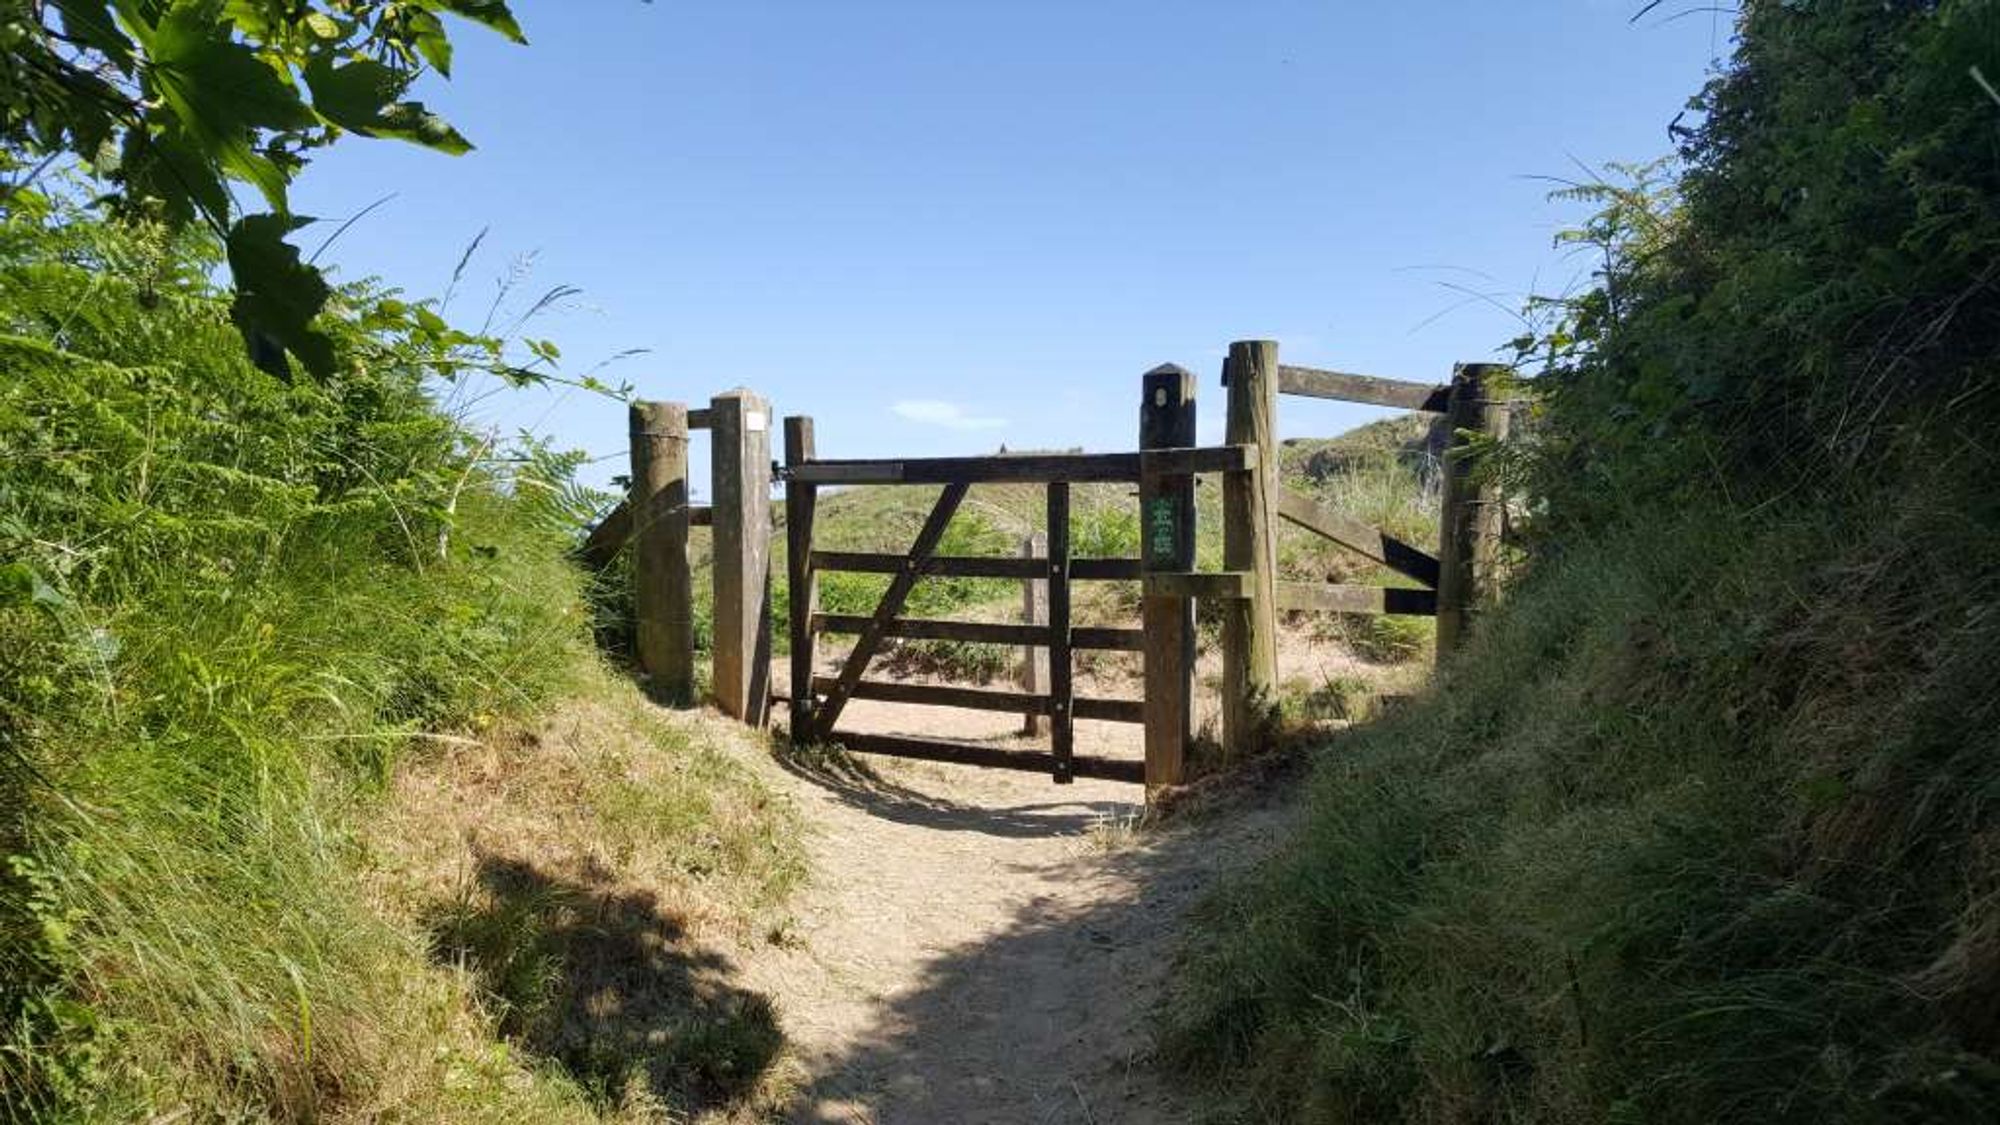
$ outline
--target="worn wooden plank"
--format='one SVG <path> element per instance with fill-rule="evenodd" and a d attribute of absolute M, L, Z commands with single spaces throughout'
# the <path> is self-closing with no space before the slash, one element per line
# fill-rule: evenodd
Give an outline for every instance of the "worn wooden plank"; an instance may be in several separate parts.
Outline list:
<path fill-rule="evenodd" d="M 1145 573 L 1190 571 L 1195 561 L 1194 479 L 1149 451 L 1189 445 L 1194 441 L 1196 380 L 1191 371 L 1165 364 L 1143 375 L 1139 443 L 1147 471 L 1140 482 L 1142 569 Z M 1186 749 L 1192 727 L 1192 677 L 1195 655 L 1194 602 L 1185 596 L 1150 592 L 1142 595 L 1145 775 L 1149 789 L 1184 782 Z"/>
<path fill-rule="evenodd" d="M 1435 616 L 1438 608 L 1438 592 L 1427 589 L 1408 589 L 1361 585 L 1281 582 L 1277 590 L 1277 604 L 1280 609 L 1302 611 Z"/>
<path fill-rule="evenodd" d="M 1057 760 L 1052 753 L 1003 749 L 995 747 L 892 735 L 836 733 L 831 739 L 852 752 L 997 768 L 1006 768 L 1053 773 Z M 1145 780 L 1144 764 L 1139 761 L 1074 755 L 1068 764 L 1074 776 L 1138 783 Z"/>
<path fill-rule="evenodd" d="M 897 618 L 885 625 L 884 636 L 902 639 L 937 639 L 1008 645 L 1047 645 L 1050 638 L 1048 628 L 1009 623 L 986 623 L 943 620 Z M 1070 647 L 1075 650 L 1143 652 L 1146 635 L 1144 629 L 1113 627 L 1071 626 Z M 814 627 L 818 632 L 859 634 L 874 619 L 864 615 L 814 614 Z"/>
<path fill-rule="evenodd" d="M 714 425 L 715 416 L 713 410 L 708 408 L 697 408 L 688 411 L 688 425 L 690 429 L 711 429 Z"/>
<path fill-rule="evenodd" d="M 1439 559 L 1348 514 L 1280 487 L 1278 494 L 1277 513 L 1287 521 L 1320 535 L 1348 549 L 1434 588 L 1439 577 Z"/>
<path fill-rule="evenodd" d="M 1143 629 L 1108 627 L 1073 626 L 1070 633 L 1071 649 L 1076 650 L 1142 652 L 1145 646 L 1145 633 Z"/>
<path fill-rule="evenodd" d="M 690 526 L 714 526 L 714 508 L 709 505 L 688 505 L 688 515 Z"/>
<path fill-rule="evenodd" d="M 577 549 L 577 557 L 590 569 L 601 570 L 609 566 L 631 536 L 633 521 L 628 501 L 621 500 L 597 522 Z"/>
<path fill-rule="evenodd" d="M 1029 580 L 1046 577 L 1046 558 L 1034 557 L 1007 558 L 968 556 L 934 556 L 917 562 L 904 555 L 866 552 L 814 551 L 813 564 L 817 570 L 893 574 L 913 570 L 923 576 L 992 578 Z"/>
<path fill-rule="evenodd" d="M 1507 369 L 1497 364 L 1460 364 L 1454 373 L 1448 421 L 1452 438 L 1442 466 L 1438 599 L 1437 659 L 1444 661 L 1459 647 L 1480 602 L 1497 594 L 1496 571 L 1500 542 L 1502 502 L 1496 483 L 1479 479 L 1480 436 L 1505 437 L 1509 420 L 1506 404 L 1489 396 L 1488 383 Z"/>
<path fill-rule="evenodd" d="M 804 482 L 822 484 L 1053 483 L 1061 480 L 1075 483 L 1138 482 L 1150 462 L 1154 472 L 1175 475 L 1236 471 L 1256 464 L 1256 451 L 1241 446 L 1164 448 L 1144 453 L 1003 455 L 999 456 L 877 460 L 821 460 L 789 470 Z"/>
<path fill-rule="evenodd" d="M 634 401 L 629 407 L 631 475 L 627 509 L 644 515 L 634 521 L 633 572 L 638 655 L 655 699 L 677 705 L 691 702 L 694 688 L 694 646 L 692 580 L 688 557 L 688 485 L 686 407 L 678 403 Z"/>
<path fill-rule="evenodd" d="M 1049 631 L 1046 627 L 1009 623 L 970 622 L 949 620 L 895 618 L 883 623 L 881 634 L 884 638 L 943 640 L 1005 645 L 1046 645 L 1049 641 Z M 867 632 L 876 621 L 872 615 L 815 614 L 815 627 L 823 632 L 839 634 L 861 634 Z"/>
<path fill-rule="evenodd" d="M 1398 409 L 1442 413 L 1446 411 L 1450 389 L 1447 385 L 1423 384 L 1307 367 L 1285 365 L 1277 367 L 1277 390 L 1281 393 L 1362 403 Z"/>
<path fill-rule="evenodd" d="M 1070 560 L 1070 484 L 1059 480 L 1046 486 L 1046 519 L 1048 534 L 1048 614 L 1050 689 L 1050 740 L 1054 759 L 1053 778 L 1059 784 L 1068 784 L 1075 778 L 1074 763 L 1073 658 L 1072 653 Z"/>
<path fill-rule="evenodd" d="M 896 618 L 919 577 L 913 570 L 894 576 L 870 620 L 862 629 L 853 649 L 841 669 L 834 689 L 817 708 L 816 725 L 822 738 L 829 734 L 846 702 L 847 694 L 860 679 L 868 663 L 886 634 L 885 630 Z M 911 548 L 910 558 L 921 560 L 931 555 L 969 490 L 967 484 L 955 483 L 944 488 Z"/>
<path fill-rule="evenodd" d="M 1268 714 L 1276 702 L 1277 668 L 1276 605 L 1276 530 L 1271 503 L 1277 490 L 1276 394 L 1279 382 L 1278 345 L 1272 341 L 1238 341 L 1231 345 L 1225 367 L 1228 396 L 1225 434 L 1230 442 L 1251 445 L 1267 455 L 1257 467 L 1223 477 L 1223 566 L 1251 575 L 1250 597 L 1227 601 L 1221 606 L 1223 663 L 1222 738 L 1225 757 L 1240 760 L 1256 749 L 1255 742 L 1269 725 Z"/>
<path fill-rule="evenodd" d="M 1143 700 L 1114 699 L 1078 696 L 1073 699 L 1074 716 L 1079 719 L 1140 724 L 1145 723 L 1145 705 Z"/>
<path fill-rule="evenodd" d="M 1144 575 L 1143 590 L 1146 595 L 1203 599 L 1247 599 L 1255 596 L 1254 576 L 1245 572 L 1226 571 L 1222 572 L 1160 572 Z"/>
<path fill-rule="evenodd" d="M 785 486 L 790 654 L 790 691 L 789 728 L 794 745 L 810 744 L 814 735 L 812 681 L 816 657 L 817 630 L 814 621 L 818 606 L 818 589 L 812 544 L 815 524 L 817 486 L 787 477 Z M 814 426 L 811 417 L 797 416 L 785 418 L 785 457 L 788 468 L 808 463 L 815 454 Z"/>
<path fill-rule="evenodd" d="M 1103 557 L 1087 558 L 1080 557 L 1071 559 L 1071 576 L 1073 580 L 1086 581 L 1130 581 L 1140 579 L 1143 573 L 1142 560 L 1137 558 L 1119 558 Z"/>
<path fill-rule="evenodd" d="M 771 643 L 770 564 L 770 404 L 752 391 L 739 388 L 711 398 L 712 585 L 713 589 L 711 694 L 721 711 L 758 728 L 766 725 Z"/>
<path fill-rule="evenodd" d="M 1022 624 L 1047 627 L 1049 623 L 1049 584 L 1046 577 L 1048 540 L 1044 533 L 1036 532 L 1022 537 L 1019 561 L 1035 569 L 1022 582 L 1023 609 Z M 1021 689 L 1031 694 L 1048 693 L 1050 682 L 1050 661 L 1047 646 L 1023 645 L 1019 653 Z M 1047 733 L 1048 724 L 1046 714 L 1028 714 L 1023 717 L 1022 734 L 1037 738 Z"/>
<path fill-rule="evenodd" d="M 874 681 L 863 679 L 854 685 L 850 698 L 1046 716 L 1052 704 L 1047 694 L 895 681 Z M 815 692 L 830 692 L 838 683 L 833 677 L 819 676 L 813 680 Z"/>

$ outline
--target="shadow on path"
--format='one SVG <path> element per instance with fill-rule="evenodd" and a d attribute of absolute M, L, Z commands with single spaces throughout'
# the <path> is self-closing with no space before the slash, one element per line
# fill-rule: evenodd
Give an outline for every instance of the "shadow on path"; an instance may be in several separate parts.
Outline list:
<path fill-rule="evenodd" d="M 884 1000 L 869 1028 L 831 1056 L 813 1060 L 814 1079 L 790 1119 L 805 1125 L 914 1125 L 931 1122 L 1037 1125 L 1056 1123 L 1147 1125 L 1189 1120 L 1187 1109 L 1161 1081 L 1151 1060 L 1153 1014 L 1187 913 L 1219 876 L 1266 853 L 1289 819 L 1289 806 L 1260 799 L 1251 807 L 1213 813 L 1145 832 L 1119 852 L 1084 851 L 1036 867 L 1024 897 L 997 931 L 926 956 L 910 985 Z M 995 814 L 965 809 L 966 817 Z"/>
<path fill-rule="evenodd" d="M 864 760 L 835 748 L 793 749 L 784 738 L 772 738 L 773 757 L 784 770 L 825 791 L 850 807 L 892 822 L 950 832 L 970 832 L 1006 838 L 1033 839 L 1079 835 L 1105 823 L 1136 818 L 1145 811 L 1143 798 L 1136 786 L 1131 800 L 1063 800 L 1000 806 L 962 803 L 920 791 L 883 775 Z M 1051 782 L 1047 788 L 1060 792 Z"/>
<path fill-rule="evenodd" d="M 654 894 L 620 885 L 613 873 L 591 860 L 577 873 L 553 872 L 521 860 L 482 851 L 473 884 L 455 900 L 438 904 L 429 920 L 437 960 L 469 968 L 501 1015 L 502 1031 L 526 1050 L 556 1062 L 607 1105 L 620 1101 L 634 1087 L 681 1110 L 728 1103 L 752 1091 L 776 1057 L 783 1040 L 768 998 L 730 984 L 734 966 L 721 954 L 690 947 L 680 920 L 661 908 Z"/>

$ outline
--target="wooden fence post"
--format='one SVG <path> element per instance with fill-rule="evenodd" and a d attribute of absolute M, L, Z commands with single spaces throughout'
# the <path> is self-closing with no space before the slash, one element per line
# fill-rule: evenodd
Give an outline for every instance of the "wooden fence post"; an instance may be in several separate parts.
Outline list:
<path fill-rule="evenodd" d="M 1148 790 L 1185 781 L 1185 755 L 1191 724 L 1192 680 L 1195 655 L 1194 603 L 1186 596 L 1148 593 L 1142 597 L 1144 700 L 1145 779 Z M 1142 572 L 1190 572 L 1195 562 L 1195 509 L 1192 476 L 1158 474 L 1143 467 L 1140 487 Z M 1195 378 L 1188 370 L 1166 364 L 1143 376 L 1139 448 L 1145 450 L 1194 446 L 1196 438 Z"/>
<path fill-rule="evenodd" d="M 1224 569 L 1251 574 L 1250 598 L 1228 600 L 1222 605 L 1223 747 L 1226 759 L 1239 760 L 1250 752 L 1276 702 L 1276 531 L 1273 506 L 1278 487 L 1279 449 L 1275 431 L 1276 397 L 1279 374 L 1278 345 L 1272 341 L 1240 341 L 1232 343 L 1224 370 L 1227 399 L 1225 442 L 1256 447 L 1258 458 L 1252 469 L 1223 475 Z"/>
<path fill-rule="evenodd" d="M 1056 481 L 1046 485 L 1046 521 L 1048 532 L 1049 647 L 1050 743 L 1054 762 L 1053 779 L 1058 784 L 1070 784 L 1074 778 L 1074 695 L 1071 609 L 1070 482 Z"/>
<path fill-rule="evenodd" d="M 1506 402 L 1493 398 L 1491 382 L 1507 370 L 1503 364 L 1459 364 L 1454 371 L 1447 413 L 1449 437 L 1441 471 L 1441 504 L 1437 614 L 1437 656 L 1440 663 L 1461 646 L 1480 604 L 1496 595 L 1503 500 L 1496 482 L 1479 480 L 1480 442 L 1505 439 L 1509 418 Z"/>
<path fill-rule="evenodd" d="M 714 603 L 712 695 L 722 711 L 753 726 L 763 727 L 768 719 L 771 636 L 769 584 L 770 510 L 770 406 L 762 397 L 740 387 L 711 399 L 711 470 Z"/>
<path fill-rule="evenodd" d="M 1047 646 L 1027 645 L 1022 647 L 1020 676 L 1021 690 L 1030 694 L 1043 694 L 1050 691 L 1050 662 Z M 1046 578 L 1023 579 L 1023 624 L 1047 627 L 1049 623 L 1049 584 Z M 1044 533 L 1034 533 L 1023 537 L 1020 552 L 1024 559 L 1047 558 L 1048 538 Z M 1048 724 L 1046 715 L 1030 714 L 1024 717 L 1022 734 L 1030 736 L 1041 736 L 1047 733 Z"/>
<path fill-rule="evenodd" d="M 691 702 L 693 694 L 694 647 L 691 576 L 687 550 L 689 521 L 686 406 L 678 403 L 635 401 L 629 406 L 631 478 L 628 506 L 633 529 L 633 560 L 638 656 L 655 698 L 678 706 Z"/>
<path fill-rule="evenodd" d="M 811 558 L 816 507 L 816 486 L 788 478 L 785 488 L 787 544 L 790 663 L 790 727 L 792 744 L 803 747 L 812 741 L 814 726 L 812 681 L 816 664 L 816 635 L 812 622 L 818 608 L 816 571 Z M 795 469 L 815 457 L 813 420 L 809 417 L 795 416 L 785 419 L 784 447 L 786 468 Z"/>

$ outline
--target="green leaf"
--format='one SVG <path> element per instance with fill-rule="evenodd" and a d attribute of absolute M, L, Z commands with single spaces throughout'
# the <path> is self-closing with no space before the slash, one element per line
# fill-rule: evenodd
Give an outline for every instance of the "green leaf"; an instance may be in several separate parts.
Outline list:
<path fill-rule="evenodd" d="M 285 242 L 283 237 L 311 220 L 267 214 L 246 216 L 229 229 L 226 252 L 237 291 L 230 316 L 245 339 L 258 366 L 281 378 L 289 378 L 282 354 L 291 353 L 312 376 L 323 378 L 332 372 L 335 357 L 331 339 L 311 326 L 328 299 L 329 287 L 319 272 L 301 261 L 298 249 Z"/>
<path fill-rule="evenodd" d="M 406 30 L 419 53 L 441 75 L 450 77 L 453 52 L 452 46 L 441 20 L 429 11 L 410 10 L 406 17 Z"/>
<path fill-rule="evenodd" d="M 51 5 L 60 15 L 63 34 L 75 42 L 99 52 L 122 71 L 129 73 L 134 58 L 132 42 L 118 26 L 108 0 L 53 0 Z"/>
<path fill-rule="evenodd" d="M 229 210 L 229 195 L 216 167 L 185 139 L 176 124 L 169 119 L 159 134 L 136 128 L 128 131 L 117 175 L 132 196 L 161 200 L 168 221 L 177 225 L 191 221 L 198 215 L 206 215 L 219 223 L 225 220 Z"/>
<path fill-rule="evenodd" d="M 468 151 L 472 145 L 450 125 L 419 103 L 394 101 L 409 85 L 409 76 L 372 59 L 359 59 L 338 66 L 318 57 L 305 67 L 304 78 L 313 95 L 314 108 L 327 122 L 366 136 L 401 139 L 455 155 Z"/>
<path fill-rule="evenodd" d="M 487 27 L 518 43 L 528 42 L 505 0 L 419 0 L 423 5 L 433 10 L 449 12 Z"/>
<path fill-rule="evenodd" d="M 35 568 L 24 562 L 12 562 L 0 566 L 0 607 L 14 607 L 33 606 L 50 610 L 64 609 L 71 605 L 70 600 L 46 581 Z"/>
<path fill-rule="evenodd" d="M 256 186 L 276 210 L 285 211 L 285 176 L 278 166 L 253 148 L 259 130 L 295 130 L 310 127 L 316 120 L 285 75 L 260 59 L 252 49 L 231 39 L 232 24 L 220 19 L 217 0 L 176 0 L 154 27 L 136 33 L 149 58 L 148 81 L 173 112 L 192 145 L 231 176 Z"/>

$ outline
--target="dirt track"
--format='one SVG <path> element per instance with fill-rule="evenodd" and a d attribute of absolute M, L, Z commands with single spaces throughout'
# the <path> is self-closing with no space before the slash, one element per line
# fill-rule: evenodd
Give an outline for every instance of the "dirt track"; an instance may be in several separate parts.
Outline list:
<path fill-rule="evenodd" d="M 794 796 L 810 827 L 814 881 L 796 905 L 795 939 L 755 956 L 742 983 L 769 996 L 808 1079 L 792 1120 L 807 1123 L 927 1123 L 1180 1122 L 1187 1115 L 1148 1063 L 1148 1019 L 1183 916 L 1219 872 L 1249 862 L 1280 835 L 1290 804 L 1266 802 L 1156 831 L 1132 831 L 1143 805 L 1136 785 L 1085 780 L 1059 788 L 1044 775 L 872 758 L 784 761 L 758 756 L 776 786 Z M 856 730 L 1005 741 L 1019 717 L 857 701 L 841 725 Z M 1080 751 L 1138 757 L 1137 728 L 1079 723 Z"/>

